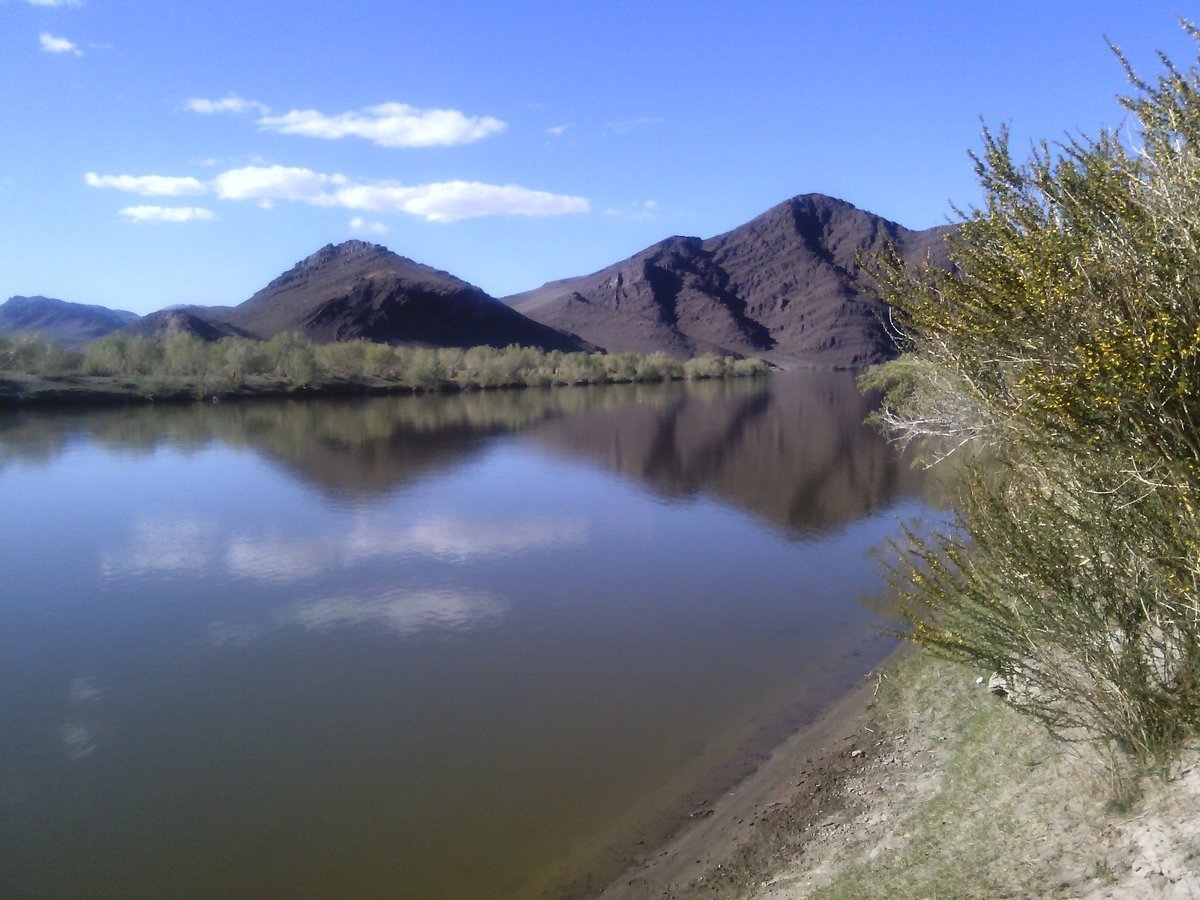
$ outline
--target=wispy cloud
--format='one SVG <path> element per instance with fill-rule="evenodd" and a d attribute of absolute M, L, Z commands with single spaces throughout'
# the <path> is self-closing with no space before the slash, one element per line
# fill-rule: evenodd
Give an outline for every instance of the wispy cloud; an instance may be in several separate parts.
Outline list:
<path fill-rule="evenodd" d="M 265 105 L 256 101 L 242 98 L 234 93 L 224 98 L 217 100 L 198 98 L 190 98 L 186 103 L 186 109 L 203 114 L 233 113 L 238 114 L 253 112 L 263 115 L 269 114 L 269 108 Z"/>
<path fill-rule="evenodd" d="M 340 175 L 325 175 L 306 168 L 275 166 L 248 166 L 221 172 L 212 182 L 216 194 L 223 199 L 240 200 L 291 200 L 323 206 L 337 205 L 332 199 L 331 192 L 350 183 L 347 177 Z"/>
<path fill-rule="evenodd" d="M 559 137 L 563 135 L 568 130 L 569 126 L 568 124 L 563 124 L 561 125 L 553 126 L 546 129 L 547 133 L 554 136 Z"/>
<path fill-rule="evenodd" d="M 90 188 L 111 189 L 134 193 L 144 196 L 192 196 L 208 193 L 208 188 L 204 183 L 193 177 L 178 177 L 151 175 L 140 176 L 120 175 L 99 175 L 93 172 L 87 172 L 84 176 L 85 182 Z"/>
<path fill-rule="evenodd" d="M 312 109 L 297 109 L 274 115 L 266 104 L 232 94 L 222 99 L 190 98 L 185 105 L 185 109 L 202 114 L 232 113 L 237 114 L 256 113 L 258 126 L 266 131 L 331 140 L 355 137 L 389 148 L 414 148 L 469 144 L 505 130 L 508 124 L 492 116 L 469 116 L 455 109 L 421 109 L 397 102 L 389 102 L 361 109 L 331 115 Z"/>
<path fill-rule="evenodd" d="M 42 32 L 39 36 L 40 45 L 43 52 L 55 54 L 62 54 L 66 53 L 81 56 L 84 54 L 75 43 L 66 38 L 54 36 L 48 32 Z"/>
<path fill-rule="evenodd" d="M 405 104 L 392 102 L 330 116 L 315 110 L 294 110 L 279 116 L 264 115 L 257 121 L 261 128 L 282 133 L 334 140 L 350 136 L 357 137 L 384 147 L 401 148 L 448 146 L 472 143 L 505 130 L 507 123 L 490 116 L 468 116 L 457 110 L 449 109 L 422 110 Z"/>
<path fill-rule="evenodd" d="M 360 217 L 355 217 L 349 221 L 349 228 L 355 233 L 382 235 L 387 233 L 390 230 L 388 225 L 382 222 L 365 220 Z"/>
<path fill-rule="evenodd" d="M 587 198 L 555 194 L 514 185 L 495 185 L 476 182 L 454 181 L 412 186 L 389 182 L 357 183 L 340 174 L 321 174 L 305 168 L 250 166 L 221 173 L 213 180 L 217 195 L 225 199 L 290 200 L 325 207 L 336 207 L 372 213 L 404 213 L 419 216 L 429 221 L 450 222 L 486 216 L 507 215 L 541 216 L 588 212 L 589 204 Z"/>
<path fill-rule="evenodd" d="M 217 217 L 210 209 L 195 207 L 136 206 L 124 208 L 119 211 L 119 215 L 134 223 L 149 222 L 160 222 L 179 223 L 193 221 L 208 221 L 213 220 Z"/>
<path fill-rule="evenodd" d="M 663 119 L 659 117 L 642 116 L 634 119 L 616 121 L 607 123 L 607 128 L 619 134 L 623 134 L 650 125 L 662 123 Z"/>
<path fill-rule="evenodd" d="M 150 196 L 180 196 L 212 193 L 224 200 L 250 200 L 267 207 L 278 201 L 299 202 L 318 207 L 339 208 L 366 213 L 415 215 L 430 221 L 446 223 L 487 216 L 548 216 L 589 212 L 590 202 L 584 197 L 556 194 L 515 185 L 501 185 L 459 180 L 420 185 L 405 185 L 392 181 L 356 182 L 344 175 L 322 173 L 300 167 L 250 165 L 221 172 L 207 183 L 191 177 L 108 175 L 86 172 L 84 181 L 93 188 L 108 188 Z"/>
<path fill-rule="evenodd" d="M 416 186 L 407 186 L 385 183 L 347 186 L 339 189 L 333 197 L 333 204 L 352 209 L 381 213 L 402 212 L 422 217 L 429 221 L 450 222 L 488 216 L 547 216 L 587 212 L 591 206 L 586 198 L 529 189 L 518 185 L 497 185 L 465 181 L 452 181 Z"/>
<path fill-rule="evenodd" d="M 602 211 L 604 215 L 612 217 L 622 217 L 637 220 L 647 220 L 655 218 L 658 212 L 658 203 L 654 200 L 646 200 L 642 201 L 635 201 L 625 208 L 607 208 Z"/>

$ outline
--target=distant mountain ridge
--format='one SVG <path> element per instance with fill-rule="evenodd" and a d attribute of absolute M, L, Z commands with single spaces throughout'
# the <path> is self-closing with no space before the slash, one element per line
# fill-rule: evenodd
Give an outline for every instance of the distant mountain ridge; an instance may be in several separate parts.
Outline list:
<path fill-rule="evenodd" d="M 231 335 L 267 339 L 284 332 L 298 332 L 316 342 L 359 339 L 398 345 L 466 347 L 521 345 L 561 351 L 662 352 L 681 359 L 708 352 L 760 357 L 779 365 L 868 365 L 892 357 L 897 351 L 885 328 L 886 307 L 866 290 L 858 259 L 891 245 L 909 262 L 927 256 L 937 265 L 948 266 L 944 227 L 915 231 L 822 194 L 805 194 L 786 200 L 741 226 L 711 238 L 673 236 L 592 274 L 547 283 L 540 288 L 498 300 L 459 278 L 394 253 L 381 245 L 355 240 L 329 244 L 293 266 L 236 307 L 172 306 L 147 316 L 39 297 L 14 297 L 0 307 L 0 335 L 31 330 L 71 347 L 117 331 L 162 340 L 185 333 L 210 342 Z"/>
<path fill-rule="evenodd" d="M 798 363 L 860 365 L 882 361 L 897 352 L 881 321 L 887 309 L 865 291 L 856 256 L 879 251 L 890 243 L 910 262 L 929 253 L 935 264 L 948 265 L 943 242 L 945 227 L 914 231 L 823 194 L 805 194 L 789 199 L 743 225 L 713 238 L 671 237 L 623 261 L 589 275 L 552 282 L 534 290 L 504 298 L 514 308 L 546 324 L 571 331 L 611 351 L 666 352 L 681 358 L 710 350 L 757 356 L 785 365 Z"/>
<path fill-rule="evenodd" d="M 136 313 L 110 309 L 104 306 L 75 303 L 38 295 L 34 296 L 14 296 L 0 306 L 0 336 L 24 332 L 35 332 L 56 343 L 74 348 L 135 323 L 140 318 Z"/>

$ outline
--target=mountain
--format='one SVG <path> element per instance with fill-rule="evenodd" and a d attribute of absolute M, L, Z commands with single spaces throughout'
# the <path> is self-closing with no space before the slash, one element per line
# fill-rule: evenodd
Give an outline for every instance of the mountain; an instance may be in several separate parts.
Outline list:
<path fill-rule="evenodd" d="M 90 341 L 126 327 L 138 320 L 139 316 L 132 312 L 112 310 L 102 306 L 75 303 L 39 296 L 14 296 L 0 306 L 0 336 L 21 332 L 37 332 L 48 340 L 69 347 L 78 347 Z"/>
<path fill-rule="evenodd" d="M 465 347 L 479 345 L 502 347 L 513 343 L 549 350 L 573 351 L 594 348 L 575 337 L 528 318 L 466 282 L 440 271 L 400 256 L 379 245 L 354 240 L 327 246 L 300 262 L 237 307 L 205 318 L 218 319 L 251 335 L 265 339 L 286 331 L 297 331 L 317 342 L 358 339 L 394 344 Z"/>
<path fill-rule="evenodd" d="M 214 318 L 211 312 L 202 308 L 170 308 L 151 313 L 139 319 L 124 329 L 123 333 L 131 336 L 148 338 L 159 341 L 168 341 L 186 333 L 205 342 L 214 342 L 228 336 L 248 336 L 244 331 Z"/>
<path fill-rule="evenodd" d="M 549 283 L 532 291 L 503 298 L 510 306 L 545 324 L 574 333 L 611 351 L 665 352 L 680 359 L 710 350 L 762 357 L 779 365 L 816 364 L 864 365 L 885 360 L 897 352 L 880 319 L 887 309 L 864 291 L 856 256 L 892 245 L 910 262 L 929 254 L 935 263 L 947 266 L 942 227 L 915 232 L 835 198 L 810 193 L 787 200 L 745 224 L 714 238 L 672 237 L 593 274 Z"/>

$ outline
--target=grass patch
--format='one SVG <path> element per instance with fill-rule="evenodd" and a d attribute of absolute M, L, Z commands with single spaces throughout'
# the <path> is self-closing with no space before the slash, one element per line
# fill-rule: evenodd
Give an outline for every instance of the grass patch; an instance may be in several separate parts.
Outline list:
<path fill-rule="evenodd" d="M 836 868 L 832 880 L 810 895 L 823 898 L 896 897 L 994 897 L 1052 893 L 1081 878 L 1111 877 L 1109 861 L 1102 856 L 1084 860 L 1057 846 L 1056 817 L 1067 809 L 1097 811 L 1102 805 L 1102 785 L 1082 773 L 1047 732 L 975 681 L 980 672 L 921 653 L 909 653 L 881 685 L 872 727 L 916 764 L 895 774 L 897 783 L 887 789 L 900 799 L 884 840 L 864 840 L 861 846 L 847 848 L 846 856 L 859 861 Z"/>

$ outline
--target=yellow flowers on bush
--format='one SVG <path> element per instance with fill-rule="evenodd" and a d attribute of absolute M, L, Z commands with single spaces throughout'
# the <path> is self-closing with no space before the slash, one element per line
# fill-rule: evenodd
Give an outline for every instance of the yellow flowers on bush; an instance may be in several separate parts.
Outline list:
<path fill-rule="evenodd" d="M 886 393 L 878 421 L 900 440 L 921 440 L 927 462 L 953 454 L 966 458 L 956 481 L 959 529 L 926 541 L 911 534 L 892 573 L 916 642 L 1004 673 L 1015 686 L 1013 701 L 1057 730 L 1081 728 L 1145 754 L 1163 754 L 1200 728 L 1200 290 L 1200 71 L 1170 65 L 1154 83 L 1139 80 L 1116 50 L 1135 91 L 1122 102 L 1140 126 L 1133 142 L 1111 133 L 1039 146 L 1022 165 L 1012 160 L 1006 131 L 986 132 L 974 164 L 987 200 L 965 214 L 950 237 L 953 269 L 908 271 L 896 258 L 876 264 L 881 296 L 892 305 L 904 355 L 864 379 Z"/>

